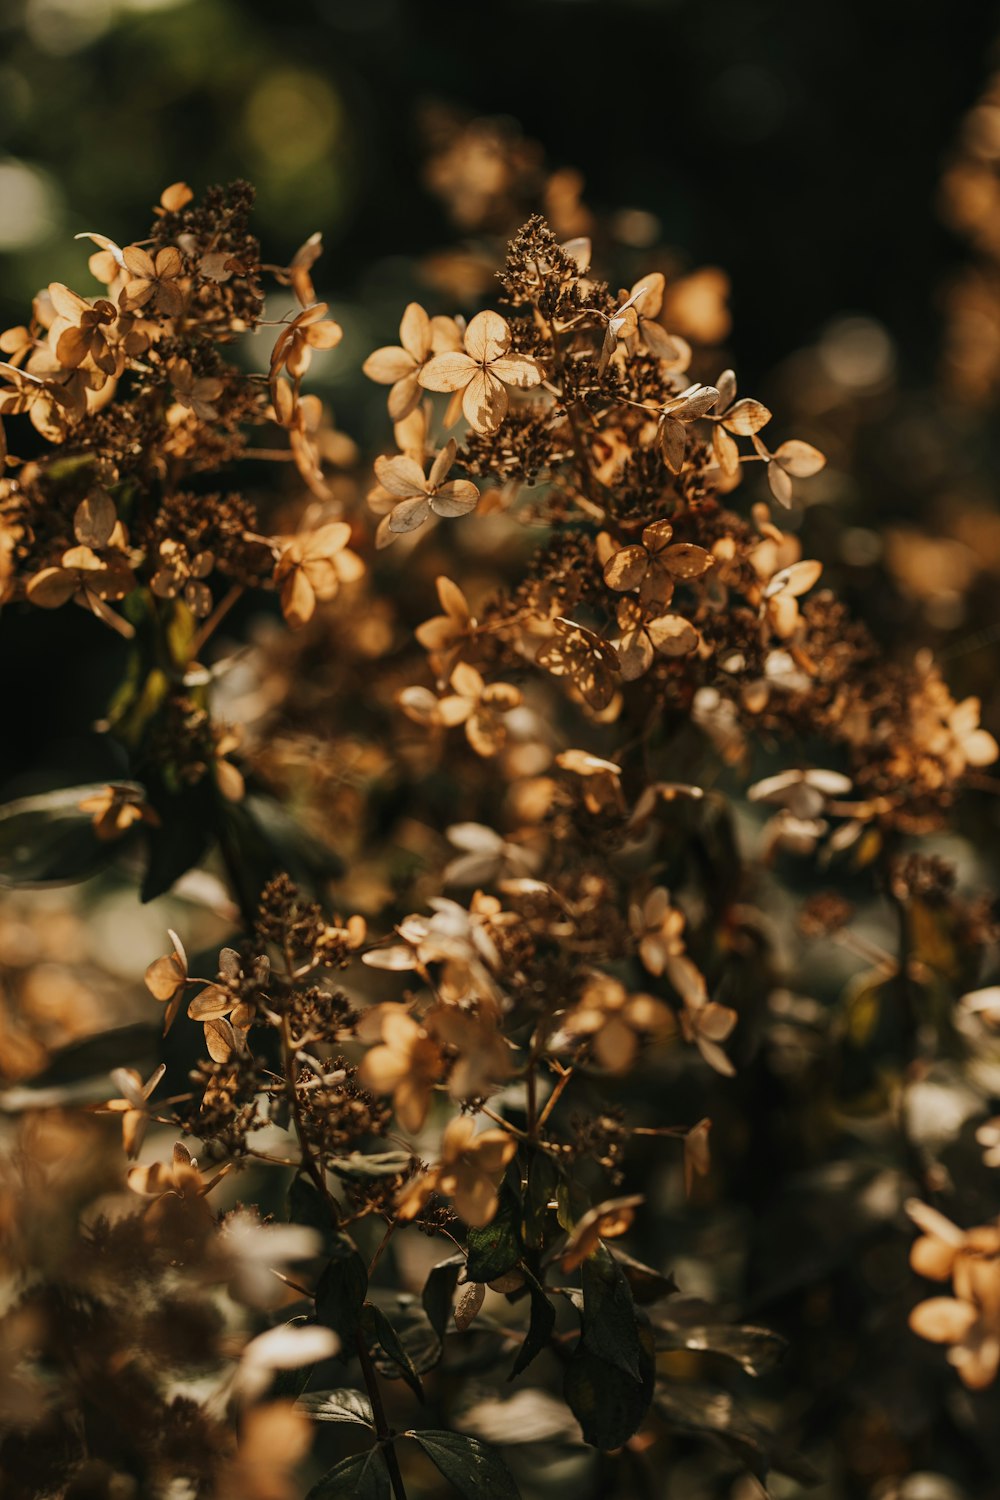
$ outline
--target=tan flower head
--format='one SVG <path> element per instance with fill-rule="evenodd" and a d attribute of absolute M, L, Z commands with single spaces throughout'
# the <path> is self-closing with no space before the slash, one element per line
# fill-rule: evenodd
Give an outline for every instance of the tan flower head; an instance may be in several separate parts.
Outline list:
<path fill-rule="evenodd" d="M 477 626 L 463 592 L 451 579 L 443 575 L 436 578 L 436 587 L 443 613 L 425 621 L 415 629 L 415 637 L 428 653 L 434 670 L 443 679 L 449 675 L 461 651 L 474 634 Z"/>
<path fill-rule="evenodd" d="M 804 560 L 782 569 L 769 580 L 763 591 L 762 616 L 779 639 L 786 640 L 795 635 L 800 623 L 800 613 L 797 600 L 815 585 L 822 573 L 822 564 L 813 560 Z"/>
<path fill-rule="evenodd" d="M 28 600 L 35 605 L 49 609 L 58 608 L 71 600 L 93 613 L 127 639 L 134 635 L 134 627 L 107 607 L 106 601 L 121 599 L 136 587 L 136 579 L 125 555 L 113 552 L 106 559 L 89 546 L 77 546 L 67 550 L 62 556 L 60 565 L 43 569 L 29 580 L 26 591 Z"/>
<path fill-rule="evenodd" d="M 166 1065 L 161 1063 L 144 1084 L 139 1073 L 130 1068 L 115 1069 L 110 1076 L 123 1097 L 112 1099 L 99 1108 L 99 1112 L 121 1113 L 123 1145 L 128 1157 L 134 1158 L 139 1154 L 149 1123 L 149 1100 L 165 1073 Z"/>
<path fill-rule="evenodd" d="M 476 315 L 469 324 L 464 337 L 464 350 L 437 354 L 419 370 L 418 383 L 427 390 L 445 392 L 463 391 L 462 410 L 471 427 L 479 433 L 490 434 L 498 429 L 507 413 L 509 400 L 506 387 L 528 388 L 538 385 L 541 379 L 541 369 L 532 357 L 510 352 L 512 336 L 508 323 L 495 312 L 485 311 Z"/>
<path fill-rule="evenodd" d="M 792 439 L 782 443 L 772 453 L 755 432 L 752 443 L 758 455 L 767 461 L 767 479 L 772 493 L 779 503 L 787 507 L 791 505 L 793 497 L 792 478 L 805 478 L 813 476 L 825 467 L 826 458 L 818 449 L 804 441 Z"/>
<path fill-rule="evenodd" d="M 160 598 L 171 599 L 181 596 L 192 613 L 199 618 L 209 615 L 212 605 L 212 593 L 205 581 L 212 573 L 215 561 L 212 552 L 204 551 L 192 557 L 183 543 L 168 537 L 160 542 L 158 550 L 159 565 L 150 582 L 151 590 Z"/>
<path fill-rule="evenodd" d="M 621 766 L 579 749 L 569 749 L 556 756 L 556 764 L 563 770 L 580 779 L 581 794 L 587 810 L 595 815 L 608 812 L 624 813 L 625 803 L 621 787 Z"/>
<path fill-rule="evenodd" d="M 438 706 L 441 723 L 448 725 L 464 724 L 467 740 L 478 755 L 488 758 L 497 755 L 505 744 L 507 731 L 504 721 L 506 714 L 523 702 L 523 694 L 512 684 L 500 682 L 486 683 L 480 673 L 468 663 L 460 662 L 453 670 L 450 680 L 453 694 L 440 700 Z"/>
<path fill-rule="evenodd" d="M 418 529 L 433 515 L 441 518 L 464 515 L 475 509 L 480 497 L 478 488 L 469 480 L 447 480 L 447 476 L 455 461 L 457 445 L 453 438 L 433 461 L 426 478 L 421 464 L 407 454 L 376 459 L 375 470 L 381 488 L 368 496 L 373 509 L 380 510 L 384 504 L 391 508 L 379 528 L 377 543 L 383 547 L 397 535 Z"/>
<path fill-rule="evenodd" d="M 462 333 L 454 319 L 442 316 L 431 318 L 418 303 L 410 303 L 405 310 L 400 326 L 400 345 L 380 347 L 369 356 L 362 367 L 365 374 L 375 382 L 392 386 L 388 398 L 388 413 L 393 422 L 400 422 L 419 405 L 422 395 L 419 375 L 434 355 L 462 350 Z"/>
<path fill-rule="evenodd" d="M 625 1073 L 634 1063 L 642 1036 L 673 1030 L 673 1015 L 666 1004 L 646 994 L 630 995 L 619 981 L 605 974 L 594 974 L 586 982 L 579 1001 L 563 1018 L 562 1027 L 571 1036 L 590 1039 L 594 1055 L 602 1066 L 614 1073 Z"/>
<path fill-rule="evenodd" d="M 214 403 L 223 392 L 223 380 L 213 376 L 195 376 L 189 360 L 182 358 L 171 360 L 167 367 L 176 400 L 183 407 L 193 412 L 202 421 L 212 421 L 218 417 L 218 410 Z"/>
<path fill-rule="evenodd" d="M 59 362 L 64 368 L 73 369 L 88 360 L 107 375 L 117 372 L 115 356 L 108 344 L 106 330 L 117 318 L 117 310 L 112 303 L 100 298 L 92 304 L 60 283 L 52 283 L 48 289 L 56 316 L 49 330 L 49 342 Z"/>
<path fill-rule="evenodd" d="M 314 350 L 331 350 L 341 342 L 343 331 L 339 323 L 325 317 L 329 307 L 324 303 L 317 303 L 301 312 L 283 328 L 276 341 L 272 352 L 269 375 L 272 385 L 283 368 L 297 382 L 307 371 Z"/>
<path fill-rule="evenodd" d="M 474 1119 L 468 1115 L 460 1115 L 449 1122 L 444 1133 L 438 1165 L 406 1187 L 397 1205 L 397 1216 L 405 1221 L 414 1218 L 433 1194 L 438 1193 L 452 1199 L 457 1213 L 471 1228 L 482 1228 L 493 1219 L 497 1208 L 497 1190 L 505 1168 L 516 1153 L 516 1140 L 503 1129 L 491 1129 L 477 1133 Z"/>
<path fill-rule="evenodd" d="M 676 583 L 700 578 L 713 564 L 712 555 L 705 549 L 692 543 L 676 543 L 672 541 L 673 527 L 668 521 L 656 521 L 644 528 L 641 544 L 631 545 L 613 552 L 605 563 L 603 576 L 609 587 L 617 591 L 638 591 L 639 601 L 645 606 L 656 604 L 664 606 L 670 603 Z"/>
<path fill-rule="evenodd" d="M 205 987 L 188 1005 L 188 1017 L 203 1024 L 207 1050 L 214 1061 L 226 1063 L 235 1055 L 245 1055 L 247 1035 L 255 1015 L 254 1006 L 243 999 L 242 987 L 244 978 L 239 954 L 231 948 L 222 948 L 219 957 L 219 969 L 216 982 Z"/>
<path fill-rule="evenodd" d="M 687 429 L 690 424 L 706 415 L 720 398 L 717 388 L 695 383 L 664 403 L 660 409 L 658 431 L 659 446 L 664 462 L 673 473 L 680 473 L 684 465 L 687 446 Z"/>
<path fill-rule="evenodd" d="M 153 997 L 167 1006 L 164 1022 L 164 1036 L 168 1032 L 179 1010 L 184 991 L 188 983 L 188 960 L 181 940 L 173 930 L 167 930 L 172 944 L 172 952 L 153 961 L 145 970 L 145 983 Z"/>
<path fill-rule="evenodd" d="M 910 1314 L 910 1326 L 915 1333 L 931 1342 L 949 1344 L 948 1358 L 966 1387 L 980 1391 L 993 1383 L 1000 1367 L 1000 1222 L 963 1231 L 930 1206 L 912 1199 L 906 1205 L 908 1213 L 923 1232 L 911 1249 L 911 1265 L 917 1273 L 937 1281 L 951 1280 L 954 1295 L 934 1297 L 919 1303 Z"/>
<path fill-rule="evenodd" d="M 587 1210 L 575 1224 L 560 1257 L 562 1268 L 567 1273 L 574 1271 L 591 1255 L 595 1253 L 603 1240 L 617 1237 L 625 1233 L 634 1221 L 635 1209 L 645 1201 L 640 1194 L 607 1200 Z"/>
<path fill-rule="evenodd" d="M 121 305 L 127 312 L 148 306 L 168 317 L 176 317 L 182 311 L 184 303 L 183 291 L 178 281 L 183 272 L 183 259 L 176 246 L 167 246 L 157 251 L 155 257 L 139 245 L 131 245 L 123 248 L 122 255 L 128 276 L 121 298 Z"/>
<path fill-rule="evenodd" d="M 697 649 L 700 637 L 693 625 L 684 617 L 678 614 L 659 614 L 652 618 L 647 617 L 648 612 L 638 601 L 627 598 L 620 601 L 616 611 L 620 634 L 612 643 L 617 653 L 622 679 L 633 682 L 652 667 L 656 654 L 672 657 L 688 655 Z"/>
<path fill-rule="evenodd" d="M 407 1010 L 398 1004 L 387 1003 L 371 1008 L 362 1018 L 357 1028 L 359 1039 L 367 1041 L 380 1037 L 380 1043 L 367 1052 L 359 1070 L 360 1081 L 377 1093 L 392 1094 L 394 1107 L 402 1127 L 412 1132 L 420 1130 L 426 1118 L 433 1090 L 444 1074 L 446 1063 L 439 1045 Z"/>
<path fill-rule="evenodd" d="M 725 369 L 716 383 L 719 394 L 717 405 L 710 418 L 714 424 L 712 441 L 714 456 L 724 474 L 731 476 L 737 473 L 740 465 L 739 451 L 735 436 L 752 436 L 763 428 L 771 419 L 771 412 L 761 403 L 751 398 L 737 399 L 737 384 L 734 370 Z"/>
<path fill-rule="evenodd" d="M 95 833 L 101 840 L 110 841 L 119 838 L 138 822 L 143 821 L 155 825 L 160 822 L 154 810 L 145 803 L 142 792 L 131 786 L 111 784 L 102 792 L 84 798 L 79 804 L 80 810 L 92 814 Z"/>
<path fill-rule="evenodd" d="M 282 609 L 288 623 L 294 630 L 303 627 L 314 614 L 317 602 L 328 602 L 336 596 L 342 584 L 356 581 L 364 573 L 364 565 L 360 558 L 346 546 L 351 536 L 351 526 L 345 522 L 332 522 L 296 537 L 280 541 L 281 550 L 274 572 L 275 585 L 280 589 Z"/>

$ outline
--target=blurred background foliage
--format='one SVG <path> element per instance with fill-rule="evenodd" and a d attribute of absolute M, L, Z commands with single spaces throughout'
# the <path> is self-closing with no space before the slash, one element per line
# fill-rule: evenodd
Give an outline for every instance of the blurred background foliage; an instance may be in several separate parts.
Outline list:
<path fill-rule="evenodd" d="M 968 114 L 997 64 L 998 7 L 968 0 L 940 10 L 858 0 L 721 0 L 699 7 L 670 0 L 514 0 L 486 9 L 418 0 L 8 0 L 0 8 L 0 327 L 22 322 L 34 291 L 52 279 L 82 285 L 85 254 L 71 236 L 90 229 L 129 241 L 162 187 L 181 178 L 196 188 L 244 175 L 258 187 L 257 234 L 278 265 L 315 229 L 327 245 L 316 282 L 346 330 L 343 345 L 316 369 L 314 382 L 365 452 L 385 441 L 384 393 L 361 379 L 362 355 L 394 336 L 400 305 L 416 286 L 433 303 L 433 254 L 456 234 L 425 167 L 436 135 L 450 117 L 499 117 L 553 168 L 579 169 L 588 208 L 610 219 L 626 277 L 663 240 L 677 272 L 715 265 L 730 279 L 725 354 L 751 389 L 830 455 L 830 467 L 796 521 L 835 582 L 888 643 L 932 643 L 942 656 L 956 697 L 979 692 L 990 729 L 1000 724 L 995 648 L 1000 567 L 996 386 L 954 355 L 955 294 L 975 255 L 941 188 Z M 981 1500 L 1000 1494 L 995 1392 L 964 1393 L 938 1351 L 917 1343 L 904 1326 L 916 1290 L 907 1270 L 898 1141 L 868 1106 L 884 1048 L 850 954 L 825 942 L 802 954 L 791 936 L 781 954 L 816 1001 L 783 992 L 762 1054 L 735 1087 L 675 1102 L 713 1115 L 721 1182 L 690 1210 L 668 1194 L 646 1257 L 673 1270 L 687 1293 L 718 1298 L 791 1337 L 790 1363 L 756 1388 L 763 1409 L 789 1423 L 823 1476 L 817 1495 L 844 1500 Z M 2 962 L 46 966 L 31 1027 L 43 1057 L 73 1011 L 82 1040 L 97 1030 L 114 984 L 132 986 L 120 1022 L 144 1015 L 138 976 L 160 942 L 166 918 L 112 883 L 82 925 L 52 897 L 16 911 Z M 996 1211 L 995 1190 L 979 1161 L 969 1121 L 1000 1089 L 993 1062 L 982 1065 L 974 1098 L 955 1068 L 926 1082 L 918 1140 L 936 1157 L 960 1160 L 965 1224 Z M 43 749 L 38 736 L 85 725 L 100 688 L 71 674 L 56 701 L 6 720 L 1 747 L 5 793 L 14 796 Z M 5 704 L 27 703 L 56 632 L 38 619 L 6 636 L 0 679 Z M 975 825 L 938 842 L 967 881 L 996 883 L 996 801 L 979 799 Z M 748 1500 L 755 1484 L 680 1444 L 665 1493 L 675 1500 L 722 1494 Z M 801 865 L 780 863 L 768 874 L 770 919 L 790 932 L 807 883 Z M 76 996 L 52 998 L 53 977 L 78 949 L 85 970 Z M 226 931 L 226 912 L 199 934 L 207 947 Z M 565 1493 L 558 1465 L 537 1493 Z M 797 1480 L 777 1477 L 774 1494 L 800 1494 Z M 884 913 L 861 930 L 883 942 Z M 849 1000 L 836 1024 L 829 1017 L 845 985 Z M 107 773 L 77 762 L 78 780 Z"/>

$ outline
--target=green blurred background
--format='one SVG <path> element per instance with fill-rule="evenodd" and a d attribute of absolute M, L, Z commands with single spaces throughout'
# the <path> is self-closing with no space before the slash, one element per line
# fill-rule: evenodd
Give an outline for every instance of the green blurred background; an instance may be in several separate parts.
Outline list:
<path fill-rule="evenodd" d="M 448 238 L 441 210 L 420 183 L 421 114 L 432 101 L 514 118 L 545 147 L 552 164 L 580 166 L 592 206 L 644 208 L 660 218 L 667 240 L 697 261 L 722 263 L 734 278 L 735 352 L 750 378 L 844 310 L 865 311 L 886 324 L 908 365 L 919 373 L 931 355 L 935 310 L 929 295 L 960 251 L 937 222 L 934 197 L 944 155 L 988 71 L 998 8 L 971 0 L 940 8 L 885 0 L 720 0 L 699 7 L 681 0 L 523 0 L 485 7 L 412 0 L 6 0 L 0 11 L 0 319 L 20 322 L 25 301 L 42 282 L 78 274 L 84 257 L 70 237 L 83 228 L 130 236 L 162 185 L 184 178 L 194 187 L 244 174 L 259 187 L 259 231 L 269 253 L 280 259 L 318 227 L 330 246 L 320 281 L 339 297 L 359 291 L 388 256 L 414 254 Z"/>

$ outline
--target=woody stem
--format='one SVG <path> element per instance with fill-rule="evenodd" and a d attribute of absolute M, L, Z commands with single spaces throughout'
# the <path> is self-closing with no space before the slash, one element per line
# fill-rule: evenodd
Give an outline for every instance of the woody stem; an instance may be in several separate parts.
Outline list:
<path fill-rule="evenodd" d="M 293 1123 L 300 1150 L 302 1167 L 306 1170 L 327 1206 L 334 1229 L 338 1226 L 339 1216 L 337 1206 L 330 1193 L 323 1170 L 313 1153 L 302 1115 L 296 1084 L 295 1051 L 287 1006 L 282 1014 L 281 1036 L 286 1086 Z M 356 1335 L 355 1344 L 363 1378 L 375 1421 L 376 1434 L 382 1446 L 395 1500 L 408 1500 L 382 1401 L 377 1375 L 360 1329 Z M 290 987 L 294 980 L 294 965 L 291 954 L 286 951 L 286 968 Z"/>

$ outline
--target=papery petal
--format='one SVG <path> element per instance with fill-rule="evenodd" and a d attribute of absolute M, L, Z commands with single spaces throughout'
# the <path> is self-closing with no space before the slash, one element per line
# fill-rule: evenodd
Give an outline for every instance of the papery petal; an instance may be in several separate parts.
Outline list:
<path fill-rule="evenodd" d="M 465 347 L 471 357 L 479 364 L 488 364 L 502 357 L 510 347 L 511 333 L 508 323 L 499 315 L 489 309 L 476 315 L 471 321 L 465 334 Z"/>

